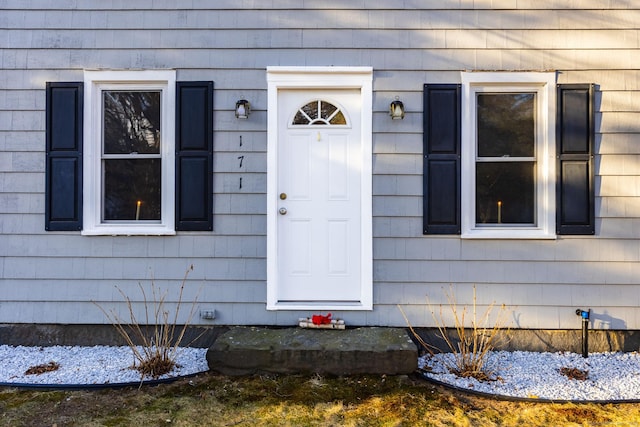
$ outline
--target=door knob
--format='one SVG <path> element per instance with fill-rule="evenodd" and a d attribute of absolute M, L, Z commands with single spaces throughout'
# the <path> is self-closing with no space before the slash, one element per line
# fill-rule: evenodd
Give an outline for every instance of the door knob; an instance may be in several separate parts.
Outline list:
<path fill-rule="evenodd" d="M 279 210 L 279 213 L 282 215 L 286 215 L 287 211 L 287 209 L 283 207 L 282 206 Z"/>

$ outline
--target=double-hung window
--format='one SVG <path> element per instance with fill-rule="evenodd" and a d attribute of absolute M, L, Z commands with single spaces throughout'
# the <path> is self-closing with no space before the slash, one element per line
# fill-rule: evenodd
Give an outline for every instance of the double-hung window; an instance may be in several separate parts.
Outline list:
<path fill-rule="evenodd" d="M 462 237 L 542 238 L 555 236 L 554 160 L 555 144 L 555 73 L 462 73 L 462 126 L 461 130 L 462 146 Z"/>
<path fill-rule="evenodd" d="M 46 82 L 46 163 L 45 228 L 50 231 L 80 231 L 87 235 L 168 235 L 180 231 L 211 231 L 213 224 L 213 81 L 175 81 L 176 70 L 109 71 L 85 71 L 85 82 Z"/>
<path fill-rule="evenodd" d="M 174 128 L 175 112 L 175 70 L 156 71 L 85 71 L 85 135 L 84 139 L 85 153 L 84 184 L 88 190 L 84 199 L 84 219 L 83 234 L 174 234 L 174 172 L 175 132 Z"/>
<path fill-rule="evenodd" d="M 556 84 L 555 73 L 543 72 L 462 72 L 460 84 L 424 84 L 424 171 L 423 234 L 458 234 L 465 238 L 500 238 L 547 239 L 562 235 L 586 235 L 595 233 L 593 148 L 594 144 L 594 84 Z"/>

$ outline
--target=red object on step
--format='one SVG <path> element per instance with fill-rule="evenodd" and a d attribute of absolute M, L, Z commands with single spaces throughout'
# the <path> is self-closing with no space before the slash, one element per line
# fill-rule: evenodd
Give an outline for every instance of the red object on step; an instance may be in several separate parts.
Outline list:
<path fill-rule="evenodd" d="M 330 324 L 331 322 L 331 313 L 328 313 L 326 316 L 322 315 L 313 315 L 312 318 L 312 323 L 315 325 Z"/>

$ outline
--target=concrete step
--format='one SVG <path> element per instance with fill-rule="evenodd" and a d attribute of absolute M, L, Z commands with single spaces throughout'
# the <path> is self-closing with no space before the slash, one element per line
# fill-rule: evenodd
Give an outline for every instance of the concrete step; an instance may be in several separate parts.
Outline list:
<path fill-rule="evenodd" d="M 407 374 L 417 370 L 418 349 L 405 330 L 400 328 L 390 328 L 368 327 L 340 330 L 331 330 L 292 328 L 279 329 L 252 327 L 233 327 L 227 332 L 219 336 L 207 352 L 207 360 L 210 369 L 226 375 L 244 375 L 260 373 L 279 373 L 283 374 L 304 373 L 313 373 L 335 375 L 366 374 Z"/>

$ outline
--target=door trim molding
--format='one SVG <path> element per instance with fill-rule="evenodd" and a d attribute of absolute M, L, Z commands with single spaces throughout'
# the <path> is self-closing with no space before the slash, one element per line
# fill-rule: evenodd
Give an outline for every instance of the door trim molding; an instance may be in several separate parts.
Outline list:
<path fill-rule="evenodd" d="M 373 67 L 296 67 L 274 66 L 267 68 L 268 99 L 267 114 L 267 310 L 373 310 L 372 193 L 372 91 Z M 278 98 L 279 91 L 287 89 L 356 89 L 360 90 L 361 112 L 361 155 L 362 162 L 361 185 L 361 268 L 360 299 L 354 302 L 316 302 L 312 301 L 292 302 L 278 301 L 277 236 L 277 217 L 278 125 L 277 120 L 279 111 Z"/>

